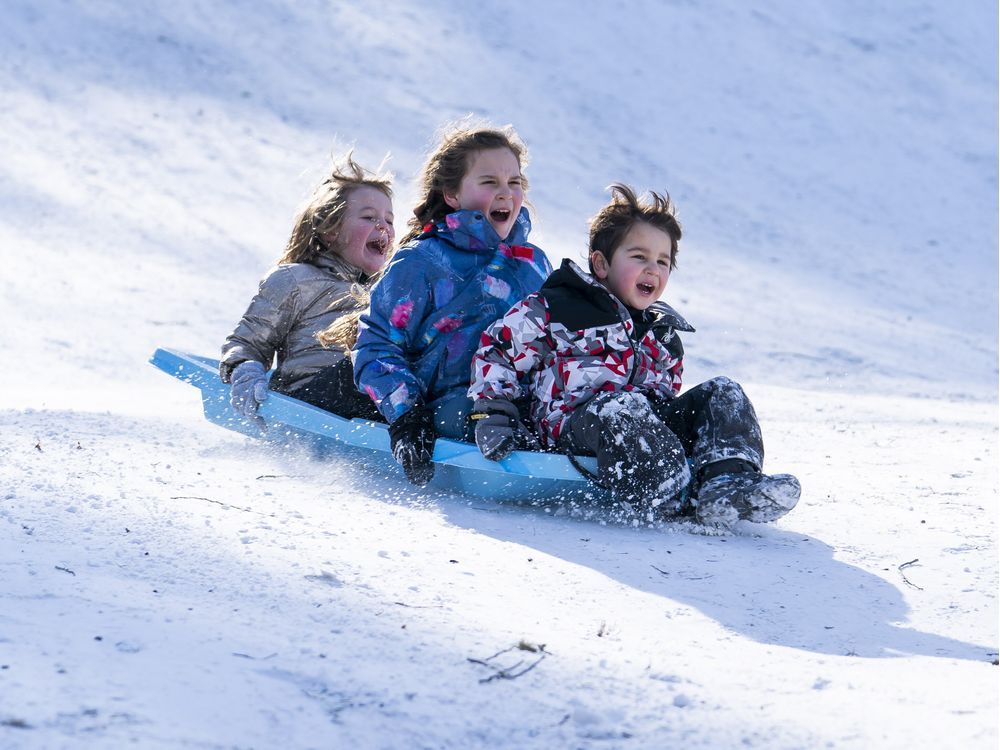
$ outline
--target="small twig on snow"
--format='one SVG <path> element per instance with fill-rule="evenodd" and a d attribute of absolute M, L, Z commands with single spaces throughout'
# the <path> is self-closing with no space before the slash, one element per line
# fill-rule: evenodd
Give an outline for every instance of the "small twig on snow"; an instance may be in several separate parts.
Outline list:
<path fill-rule="evenodd" d="M 913 565 L 919 562 L 919 559 L 915 559 L 899 565 L 898 568 L 904 582 L 908 585 L 919 590 L 923 590 L 923 588 L 911 582 L 902 571 L 905 568 Z"/>
<path fill-rule="evenodd" d="M 482 660 L 478 660 L 471 658 L 468 660 L 475 663 L 486 664 L 490 661 L 503 654 L 513 651 L 517 646 L 513 646 L 502 650 Z"/>
<path fill-rule="evenodd" d="M 267 517 L 273 517 L 274 514 L 269 514 L 254 510 L 255 509 L 233 505 L 209 498 L 201 496 L 173 496 L 169 499 L 195 499 L 204 501 L 218 505 L 228 509 L 233 509 L 245 512 L 259 515 Z"/>
<path fill-rule="evenodd" d="M 55 569 L 58 570 L 68 573 L 74 576 L 76 575 L 74 571 L 66 567 L 60 566 L 55 566 Z"/>
<path fill-rule="evenodd" d="M 494 674 L 479 680 L 480 685 L 499 679 L 515 679 L 529 672 L 541 662 L 550 653 L 545 650 L 545 644 L 532 644 L 523 640 L 516 645 L 500 651 L 484 659 L 466 658 L 469 662 L 482 665 L 494 670 Z M 499 667 L 491 661 L 501 655 L 515 650 L 516 649 L 542 654 L 537 659 L 519 671 L 515 671 L 524 664 L 524 660 L 519 660 L 515 664 L 505 667 Z"/>
<path fill-rule="evenodd" d="M 512 680 L 524 675 L 538 665 L 545 658 L 547 654 L 543 653 L 539 658 L 520 671 L 513 671 L 524 663 L 522 660 L 509 667 L 497 669 L 494 665 L 486 664 L 488 666 L 496 670 L 494 674 L 488 677 L 479 680 L 480 684 L 484 684 L 499 679 L 507 679 Z M 475 663 L 485 663 L 474 659 L 469 660 Z"/>

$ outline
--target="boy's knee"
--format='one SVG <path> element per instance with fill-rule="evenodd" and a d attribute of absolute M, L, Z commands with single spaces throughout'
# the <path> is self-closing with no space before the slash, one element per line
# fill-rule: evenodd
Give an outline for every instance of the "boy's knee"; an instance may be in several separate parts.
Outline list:
<path fill-rule="evenodd" d="M 726 376 L 719 376 L 707 381 L 715 390 L 726 391 L 736 390 L 742 392 L 742 388 L 739 383 Z"/>
<path fill-rule="evenodd" d="M 728 377 L 724 376 L 719 376 L 709 381 L 712 393 L 728 402 L 744 402 L 749 400 L 740 384 Z"/>

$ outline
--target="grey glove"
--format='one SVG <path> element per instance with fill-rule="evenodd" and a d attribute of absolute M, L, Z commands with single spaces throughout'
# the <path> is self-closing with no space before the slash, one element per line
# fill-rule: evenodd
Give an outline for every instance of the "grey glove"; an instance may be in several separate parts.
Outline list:
<path fill-rule="evenodd" d="M 475 437 L 476 443 L 484 457 L 493 461 L 500 461 L 526 442 L 525 430 L 519 421 L 519 414 L 515 404 L 503 399 L 480 399 L 475 402 L 471 419 L 475 421 Z"/>
<path fill-rule="evenodd" d="M 248 360 L 239 364 L 232 372 L 230 402 L 234 410 L 251 419 L 255 418 L 260 404 L 268 397 L 268 381 L 264 365 L 254 360 Z"/>

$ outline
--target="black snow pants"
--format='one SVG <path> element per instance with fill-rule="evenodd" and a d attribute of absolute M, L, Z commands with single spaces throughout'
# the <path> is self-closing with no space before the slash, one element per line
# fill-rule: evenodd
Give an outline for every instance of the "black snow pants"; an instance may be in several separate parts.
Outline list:
<path fill-rule="evenodd" d="M 381 422 L 385 421 L 372 400 L 365 394 L 358 390 L 353 379 L 353 367 L 350 359 L 346 357 L 337 364 L 321 369 L 304 385 L 292 391 L 282 389 L 280 385 L 271 387 L 276 391 L 308 403 L 330 412 L 349 419 L 358 418 Z"/>
<path fill-rule="evenodd" d="M 740 385 L 726 377 L 718 377 L 695 386 L 674 399 L 652 398 L 637 392 L 601 393 L 572 413 L 564 424 L 560 439 L 560 448 L 576 455 L 596 455 L 598 466 L 597 483 L 609 489 L 616 500 L 643 508 L 664 506 L 665 513 L 681 512 L 680 495 L 700 469 L 711 463 L 728 459 L 743 459 L 759 470 L 763 464 L 764 452 L 759 424 L 753 407 Z"/>

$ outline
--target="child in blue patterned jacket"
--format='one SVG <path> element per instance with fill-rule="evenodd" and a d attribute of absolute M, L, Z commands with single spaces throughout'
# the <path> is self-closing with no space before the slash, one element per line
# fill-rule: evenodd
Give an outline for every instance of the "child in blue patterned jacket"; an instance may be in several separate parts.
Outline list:
<path fill-rule="evenodd" d="M 388 422 L 393 455 L 413 483 L 424 485 L 433 477 L 432 453 L 437 434 L 471 440 L 469 386 L 471 362 L 483 331 L 522 297 L 539 289 L 552 269 L 543 251 L 526 242 L 531 225 L 527 209 L 522 205 L 527 185 L 521 170 L 527 161 L 526 148 L 510 126 L 499 128 L 458 126 L 447 132 L 422 169 L 420 199 L 400 248 L 373 289 L 368 310 L 361 316 L 358 339 L 353 352 L 355 383 L 372 399 Z"/>

